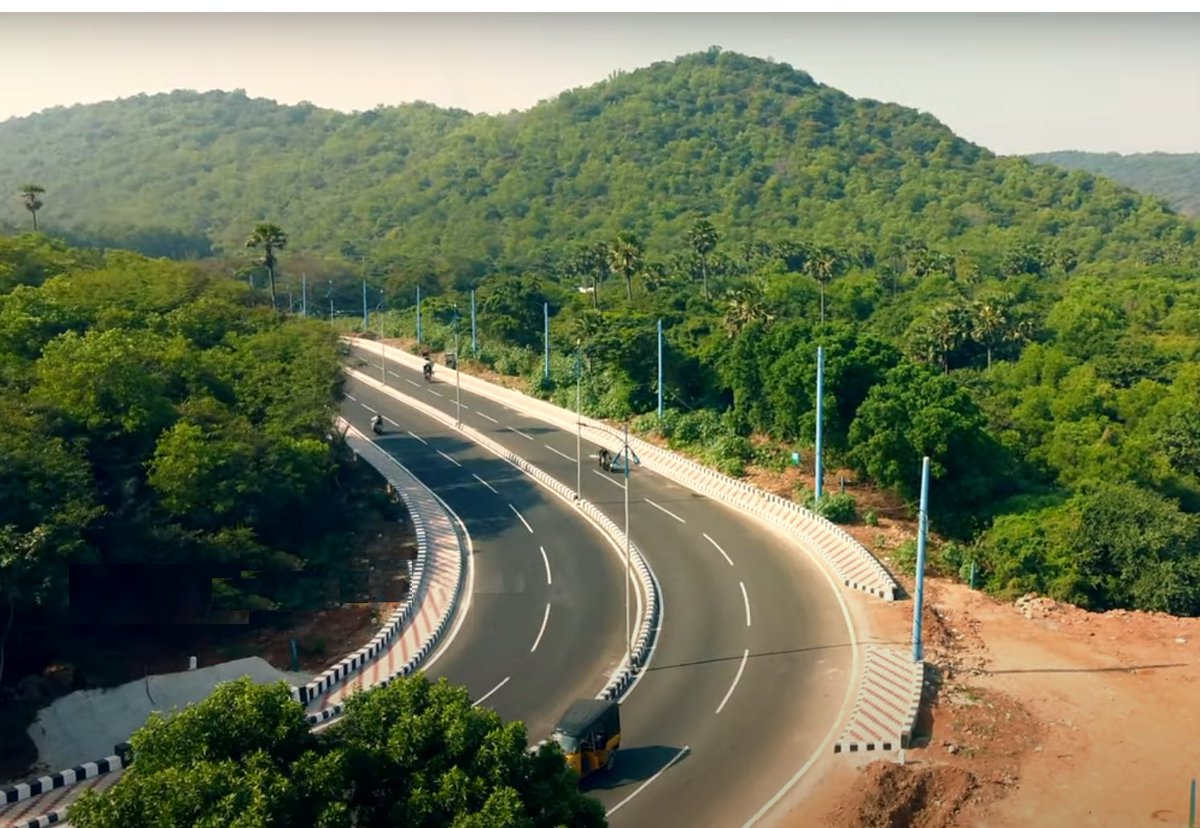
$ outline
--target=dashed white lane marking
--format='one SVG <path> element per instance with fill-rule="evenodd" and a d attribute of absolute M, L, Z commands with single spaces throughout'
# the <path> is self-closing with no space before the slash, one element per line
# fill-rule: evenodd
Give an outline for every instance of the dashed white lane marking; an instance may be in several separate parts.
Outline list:
<path fill-rule="evenodd" d="M 545 448 L 546 448 L 562 457 L 567 460 L 575 462 L 576 458 L 570 456 L 548 444 L 544 444 Z"/>
<path fill-rule="evenodd" d="M 493 487 L 493 486 L 483 479 L 476 474 L 473 473 L 473 477 L 478 481 L 485 486 L 494 493 L 498 494 L 498 490 Z"/>
<path fill-rule="evenodd" d="M 405 378 L 407 382 L 415 387 L 420 387 L 420 384 L 419 384 L 412 380 L 407 378 Z"/>
<path fill-rule="evenodd" d="M 416 439 L 423 444 L 428 444 L 425 440 L 411 431 L 405 432 L 410 436 Z"/>
<path fill-rule="evenodd" d="M 364 403 L 359 403 L 362 407 L 372 414 L 377 414 L 378 412 L 376 410 Z"/>
<path fill-rule="evenodd" d="M 606 812 L 606 816 L 610 816 L 620 808 L 630 801 L 687 753 L 691 749 L 685 744 L 679 751 L 666 765 L 640 786 L 627 797 L 615 805 Z"/>
<path fill-rule="evenodd" d="M 447 460 L 454 464 L 455 466 L 460 467 L 463 465 L 456 460 L 440 450 L 437 450 L 437 453 Z"/>
<path fill-rule="evenodd" d="M 608 475 L 597 470 L 593 469 L 593 473 L 599 476 L 611 484 L 619 488 L 623 489 L 625 487 L 621 484 Z"/>
<path fill-rule="evenodd" d="M 535 652 L 542 638 L 546 628 L 550 611 L 550 604 L 547 603 L 541 627 L 530 652 Z"/>
<path fill-rule="evenodd" d="M 726 552 L 705 532 L 702 536 L 711 543 L 716 548 L 729 564 L 731 567 L 735 565 Z"/>
<path fill-rule="evenodd" d="M 739 581 L 744 601 L 747 627 L 751 627 L 751 611 L 748 596 L 744 582 Z"/>
<path fill-rule="evenodd" d="M 543 547 L 539 547 L 544 561 L 546 572 L 548 586 L 552 584 L 552 578 L 550 565 L 547 553 Z"/>
<path fill-rule="evenodd" d="M 533 532 L 532 528 L 526 520 L 516 508 L 516 507 L 509 503 L 510 508 L 514 513 L 521 521 L 525 526 L 530 533 L 534 533 Z"/>
<path fill-rule="evenodd" d="M 730 698 L 739 682 L 744 670 L 748 658 L 749 650 L 745 649 L 739 667 L 732 684 L 722 701 L 714 713 L 720 714 L 720 713 Z"/>
<path fill-rule="evenodd" d="M 442 394 L 432 389 L 429 389 L 429 392 L 434 395 L 440 397 L 444 398 Z"/>
<path fill-rule="evenodd" d="M 646 497 L 645 502 L 666 514 L 681 523 L 686 523 L 685 520 L 667 509 Z"/>
<path fill-rule="evenodd" d="M 521 431 L 510 426 L 504 426 L 505 429 L 510 431 L 523 437 L 533 442 L 534 438 L 532 436 L 528 435 Z"/>
<path fill-rule="evenodd" d="M 488 698 L 498 691 L 506 684 L 507 684 L 511 677 L 505 677 L 498 685 L 472 704 L 472 708 L 481 704 Z"/>
<path fill-rule="evenodd" d="M 400 424 L 385 415 L 383 415 L 383 419 L 388 423 L 398 428 Z"/>
<path fill-rule="evenodd" d="M 345 394 L 346 398 L 352 401 L 357 402 L 358 402 L 357 398 L 347 393 L 348 394 Z"/>
<path fill-rule="evenodd" d="M 401 378 L 403 378 L 402 375 L 390 369 L 388 369 L 388 374 L 389 374 L 394 377 Z"/>
<path fill-rule="evenodd" d="M 480 416 L 486 419 L 495 424 L 499 424 L 497 420 L 485 413 L 481 411 L 476 412 Z"/>

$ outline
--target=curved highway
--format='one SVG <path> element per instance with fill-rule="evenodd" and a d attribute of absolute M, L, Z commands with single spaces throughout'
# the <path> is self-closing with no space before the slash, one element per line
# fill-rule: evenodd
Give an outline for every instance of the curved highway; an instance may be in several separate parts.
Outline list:
<path fill-rule="evenodd" d="M 612 826 L 669 825 L 746 825 L 763 815 L 774 798 L 828 746 L 826 740 L 846 702 L 853 674 L 853 654 L 844 603 L 822 570 L 790 542 L 746 516 L 638 467 L 630 477 L 630 534 L 654 568 L 663 592 L 662 632 L 651 664 L 622 707 L 623 743 L 614 774 L 587 786 L 606 806 Z M 576 477 L 576 436 L 464 390 L 462 420 L 574 488 Z M 454 373 L 441 365 L 433 383 L 425 383 L 415 369 L 388 361 L 388 384 L 449 413 L 455 412 Z M 585 439 L 581 492 L 621 526 L 625 517 L 621 475 L 598 471 L 594 446 Z M 403 424 L 430 420 L 376 390 L 369 403 Z M 356 347 L 355 354 L 369 376 L 378 376 L 380 354 Z M 585 637 L 574 646 L 589 646 Z"/>
<path fill-rule="evenodd" d="M 624 656 L 622 607 L 611 599 L 622 589 L 623 570 L 616 552 L 602 534 L 551 493 L 470 440 L 348 378 L 342 415 L 362 432 L 370 435 L 370 416 L 378 410 L 390 419 L 385 434 L 374 440 L 441 497 L 462 520 L 471 536 L 473 551 L 471 570 L 459 613 L 464 619 L 454 638 L 443 644 L 425 669 L 431 678 L 442 676 L 467 687 L 472 698 L 498 711 L 504 718 L 525 720 L 532 741 L 547 736 L 564 710 L 578 697 L 591 698 L 603 687 Z"/>

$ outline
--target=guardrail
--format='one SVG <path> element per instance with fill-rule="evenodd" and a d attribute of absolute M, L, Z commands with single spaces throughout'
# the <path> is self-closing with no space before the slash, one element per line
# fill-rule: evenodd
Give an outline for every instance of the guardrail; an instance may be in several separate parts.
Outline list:
<path fill-rule="evenodd" d="M 455 418 L 430 405 L 383 384 L 377 379 L 351 368 L 346 372 L 358 380 L 390 395 L 407 405 L 461 433 L 540 483 L 586 515 L 621 548 L 628 542 L 624 532 L 598 508 L 581 497 L 571 488 L 470 426 L 458 423 Z M 622 661 L 622 666 L 596 698 L 618 699 L 627 691 L 646 662 L 653 648 L 661 609 L 661 596 L 657 581 L 640 550 L 629 540 L 628 544 L 631 566 L 637 573 L 645 599 L 642 616 L 635 632 L 630 658 Z"/>
<path fill-rule="evenodd" d="M 645 467 L 679 484 L 738 509 L 782 531 L 824 562 L 844 585 L 890 601 L 895 600 L 900 588 L 894 577 L 872 554 L 841 527 L 792 501 L 770 493 L 631 435 L 629 444 L 641 458 Z M 575 429 L 577 420 L 576 413 L 553 404 L 460 371 L 460 381 L 467 390 L 566 430 Z M 577 418 L 590 433 L 585 432 L 588 441 L 603 446 L 602 435 L 623 440 L 624 436 L 607 423 L 588 417 Z M 420 369 L 422 358 L 383 344 L 382 349 L 387 358 Z M 344 341 L 362 347 L 373 357 L 380 353 L 380 344 L 372 341 L 368 350 L 357 337 L 343 337 Z"/>

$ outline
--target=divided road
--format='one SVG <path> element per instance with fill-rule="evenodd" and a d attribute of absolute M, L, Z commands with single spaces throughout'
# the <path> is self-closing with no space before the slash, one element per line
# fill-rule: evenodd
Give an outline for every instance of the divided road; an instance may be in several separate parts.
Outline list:
<path fill-rule="evenodd" d="M 650 561 L 663 591 L 662 631 L 651 664 L 622 707 L 624 741 L 613 775 L 585 786 L 607 806 L 612 826 L 656 824 L 741 826 L 755 819 L 781 790 L 822 751 L 847 699 L 854 670 L 851 637 L 840 594 L 830 589 L 825 573 L 797 548 L 750 518 L 638 467 L 630 477 L 631 537 Z M 483 397 L 462 392 L 463 420 L 573 488 L 576 480 L 576 437 Z M 424 383 L 419 372 L 397 362 L 388 362 L 388 385 L 453 415 L 455 408 L 454 373 L 441 366 L 433 383 Z M 385 414 L 398 432 L 445 434 L 452 431 L 368 385 L 350 379 L 346 386 L 357 402 Z M 585 439 L 581 492 L 621 526 L 625 517 L 622 476 L 597 470 L 594 446 Z M 380 376 L 379 354 L 355 347 L 351 362 L 372 377 Z M 623 610 L 620 587 L 605 595 L 619 614 Z M 593 647 L 594 639 L 586 635 L 570 645 L 576 649 Z M 567 531 L 582 532 L 574 515 Z"/>
<path fill-rule="evenodd" d="M 358 393 L 351 383 L 342 413 L 357 429 L 370 436 L 370 417 L 375 409 L 406 424 L 404 428 L 392 427 L 375 442 L 404 465 L 447 503 L 465 524 L 473 544 L 472 569 L 458 613 L 464 619 L 455 637 L 442 645 L 425 671 L 432 679 L 441 676 L 467 687 L 472 698 L 496 710 L 506 719 L 523 719 L 533 741 L 547 736 L 561 714 L 575 699 L 595 696 L 624 657 L 622 609 L 610 599 L 621 590 L 623 573 L 618 555 L 606 538 L 554 495 L 473 442 L 426 417 L 393 411 L 396 402 L 378 400 L 369 389 Z"/>

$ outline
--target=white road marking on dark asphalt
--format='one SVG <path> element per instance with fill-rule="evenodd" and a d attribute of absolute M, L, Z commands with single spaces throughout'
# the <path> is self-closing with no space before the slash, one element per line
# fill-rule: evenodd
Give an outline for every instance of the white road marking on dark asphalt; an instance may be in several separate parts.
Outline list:
<path fill-rule="evenodd" d="M 346 398 L 352 401 L 357 402 L 358 402 L 357 398 L 347 393 L 348 394 L 345 394 Z"/>
<path fill-rule="evenodd" d="M 514 513 L 521 521 L 525 526 L 530 533 L 534 533 L 533 532 L 532 528 L 526 520 L 516 508 L 516 507 L 509 503 L 510 508 Z"/>
<path fill-rule="evenodd" d="M 415 387 L 420 387 L 420 385 L 411 379 L 405 378 L 407 382 Z"/>
<path fill-rule="evenodd" d="M 513 432 L 531 441 L 535 440 L 533 437 L 522 432 L 510 426 L 504 426 L 504 428 Z"/>
<path fill-rule="evenodd" d="M 403 378 L 402 375 L 390 369 L 388 369 L 388 373 L 394 377 L 401 378 Z"/>
<path fill-rule="evenodd" d="M 443 397 L 444 399 L 444 395 L 432 389 L 429 389 L 429 392 L 434 395 L 439 397 Z"/>
<path fill-rule="evenodd" d="M 620 808 L 631 800 L 674 764 L 690 750 L 689 746 L 685 745 L 679 751 L 666 765 L 640 786 L 627 797 L 606 812 L 606 816 L 610 816 Z"/>
<path fill-rule="evenodd" d="M 547 603 L 541 627 L 533 645 L 531 648 L 530 653 L 535 652 L 542 638 L 546 628 L 550 611 L 550 604 Z"/>
<path fill-rule="evenodd" d="M 647 498 L 644 498 L 645 502 L 666 514 L 681 523 L 685 523 L 685 520 L 662 506 Z"/>
<path fill-rule="evenodd" d="M 368 411 L 373 414 L 379 413 L 374 409 L 364 403 L 359 403 L 362 407 Z"/>
<path fill-rule="evenodd" d="M 749 650 L 745 649 L 739 667 L 732 684 L 722 701 L 714 713 L 720 713 L 728 701 L 741 678 L 748 658 Z"/>
<path fill-rule="evenodd" d="M 505 677 L 498 685 L 472 704 L 472 708 L 481 704 L 488 698 L 499 690 L 509 681 L 511 677 Z"/>
<path fill-rule="evenodd" d="M 484 418 L 495 424 L 498 424 L 498 421 L 487 414 L 481 411 L 477 411 L 478 415 Z"/>
<path fill-rule="evenodd" d="M 547 581 L 548 585 L 552 585 L 551 569 L 547 554 L 544 547 L 539 547 L 544 561 L 547 577 Z"/>
<path fill-rule="evenodd" d="M 729 564 L 730 566 L 734 566 L 733 562 L 724 550 L 705 532 L 702 536 L 711 543 L 716 548 Z"/>
<path fill-rule="evenodd" d="M 410 431 L 405 432 L 410 436 L 416 439 L 422 443 L 427 445 L 427 442 L 423 438 Z"/>
<path fill-rule="evenodd" d="M 545 448 L 546 448 L 564 458 L 570 461 L 574 461 L 577 459 L 570 456 L 548 444 L 544 444 Z"/>
<path fill-rule="evenodd" d="M 498 494 L 498 492 L 493 486 L 483 479 L 476 474 L 473 473 L 473 477 L 490 490 L 494 493 Z"/>
<path fill-rule="evenodd" d="M 596 474 L 606 481 L 619 488 L 625 488 L 622 484 L 617 482 L 608 475 L 597 470 L 593 469 L 593 473 Z"/>
<path fill-rule="evenodd" d="M 383 419 L 388 423 L 398 428 L 400 424 L 385 415 L 383 415 Z"/>
<path fill-rule="evenodd" d="M 436 452 L 452 463 L 456 466 L 461 467 L 462 464 L 440 450 Z"/>
<path fill-rule="evenodd" d="M 751 611 L 748 596 L 744 582 L 740 581 L 739 582 L 743 596 L 745 606 L 746 620 L 747 627 L 751 627 Z"/>

